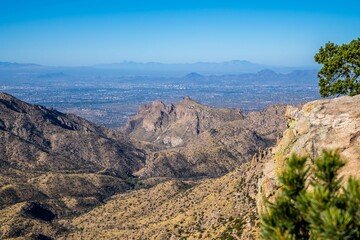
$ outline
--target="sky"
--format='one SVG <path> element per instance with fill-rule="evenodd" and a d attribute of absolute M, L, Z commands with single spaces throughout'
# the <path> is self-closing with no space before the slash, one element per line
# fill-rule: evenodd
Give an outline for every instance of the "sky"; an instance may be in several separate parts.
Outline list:
<path fill-rule="evenodd" d="M 129 1 L 119 0 L 22 0 L 0 0 L 0 61 L 41 64 L 45 65 L 78 66 L 112 63 L 127 61 L 175 63 L 208 62 L 218 62 L 234 60 L 243 60 L 270 65 L 293 66 L 315 66 L 313 57 L 320 47 L 329 41 L 340 45 L 360 37 L 360 1 L 334 1 L 326 0 L 280 1 L 256 0 L 250 1 L 174 0 L 133 0 Z"/>

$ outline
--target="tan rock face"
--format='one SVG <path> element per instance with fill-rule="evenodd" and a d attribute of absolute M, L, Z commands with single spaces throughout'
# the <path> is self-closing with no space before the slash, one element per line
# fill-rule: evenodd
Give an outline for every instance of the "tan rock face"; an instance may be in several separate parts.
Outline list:
<path fill-rule="evenodd" d="M 265 176 L 260 180 L 259 184 L 261 188 L 261 192 L 267 197 L 273 194 L 276 189 L 276 174 L 280 172 L 287 158 L 293 153 L 300 155 L 307 155 L 311 158 L 315 158 L 319 156 L 323 149 L 331 150 L 338 149 L 339 153 L 347 163 L 342 170 L 342 174 L 346 176 L 352 175 L 360 177 L 360 95 L 352 97 L 346 96 L 328 100 L 321 100 L 308 103 L 301 108 L 292 107 L 288 107 L 286 113 L 288 124 L 288 128 L 284 133 L 282 138 L 272 152 L 273 158 L 265 164 L 264 173 Z M 262 205 L 261 197 L 259 197 L 259 206 Z"/>

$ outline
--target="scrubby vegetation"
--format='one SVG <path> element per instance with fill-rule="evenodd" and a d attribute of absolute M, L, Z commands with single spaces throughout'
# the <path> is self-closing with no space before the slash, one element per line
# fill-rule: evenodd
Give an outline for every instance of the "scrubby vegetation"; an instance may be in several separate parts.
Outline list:
<path fill-rule="evenodd" d="M 345 185 L 339 175 L 339 171 L 345 164 L 335 151 L 329 152 L 323 151 L 322 157 L 314 160 L 313 167 L 308 166 L 307 162 L 312 160 L 305 157 L 299 157 L 294 155 L 288 160 L 283 172 L 279 177 L 281 189 L 274 202 L 267 201 L 267 207 L 261 218 L 261 226 L 260 235 L 262 239 L 272 240 L 303 239 L 360 239 L 360 181 L 349 177 Z"/>

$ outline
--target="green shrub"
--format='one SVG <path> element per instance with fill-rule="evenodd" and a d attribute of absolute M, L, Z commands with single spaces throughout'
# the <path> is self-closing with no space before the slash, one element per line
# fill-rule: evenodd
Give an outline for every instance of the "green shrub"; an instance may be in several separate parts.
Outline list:
<path fill-rule="evenodd" d="M 322 240 L 341 239 L 360 239 L 360 182 L 350 177 L 347 182 L 346 186 L 342 186 L 342 178 L 338 178 L 338 172 L 345 163 L 339 157 L 336 152 L 330 152 L 324 151 L 321 157 L 314 160 L 314 166 L 311 170 L 306 164 L 307 158 L 293 155 L 287 162 L 283 172 L 279 177 L 279 181 L 281 185 L 280 192 L 273 203 L 267 201 L 266 211 L 262 214 L 260 226 L 261 226 L 260 235 L 261 239 L 273 240 L 318 239 Z"/>

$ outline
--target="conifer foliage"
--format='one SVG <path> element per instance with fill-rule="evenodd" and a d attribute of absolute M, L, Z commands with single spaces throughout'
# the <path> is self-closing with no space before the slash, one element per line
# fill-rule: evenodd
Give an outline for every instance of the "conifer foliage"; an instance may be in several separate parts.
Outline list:
<path fill-rule="evenodd" d="M 279 240 L 318 239 L 322 240 L 343 239 L 360 239 L 360 181 L 350 177 L 345 185 L 342 185 L 343 179 L 338 176 L 339 170 L 346 164 L 339 157 L 335 151 L 330 152 L 324 151 L 321 157 L 314 160 L 314 164 L 312 168 L 307 165 L 308 157 L 299 157 L 295 155 L 288 159 L 284 170 L 279 177 L 279 181 L 281 185 L 281 189 L 274 202 L 267 202 L 266 211 L 262 214 L 260 236 L 262 239 Z"/>
<path fill-rule="evenodd" d="M 320 92 L 321 97 L 326 97 L 336 95 L 348 95 L 352 96 L 360 94 L 360 37 L 347 44 L 337 45 L 330 42 L 326 43 L 325 47 L 321 47 L 314 57 L 315 61 L 323 66 L 318 73 Z"/>

